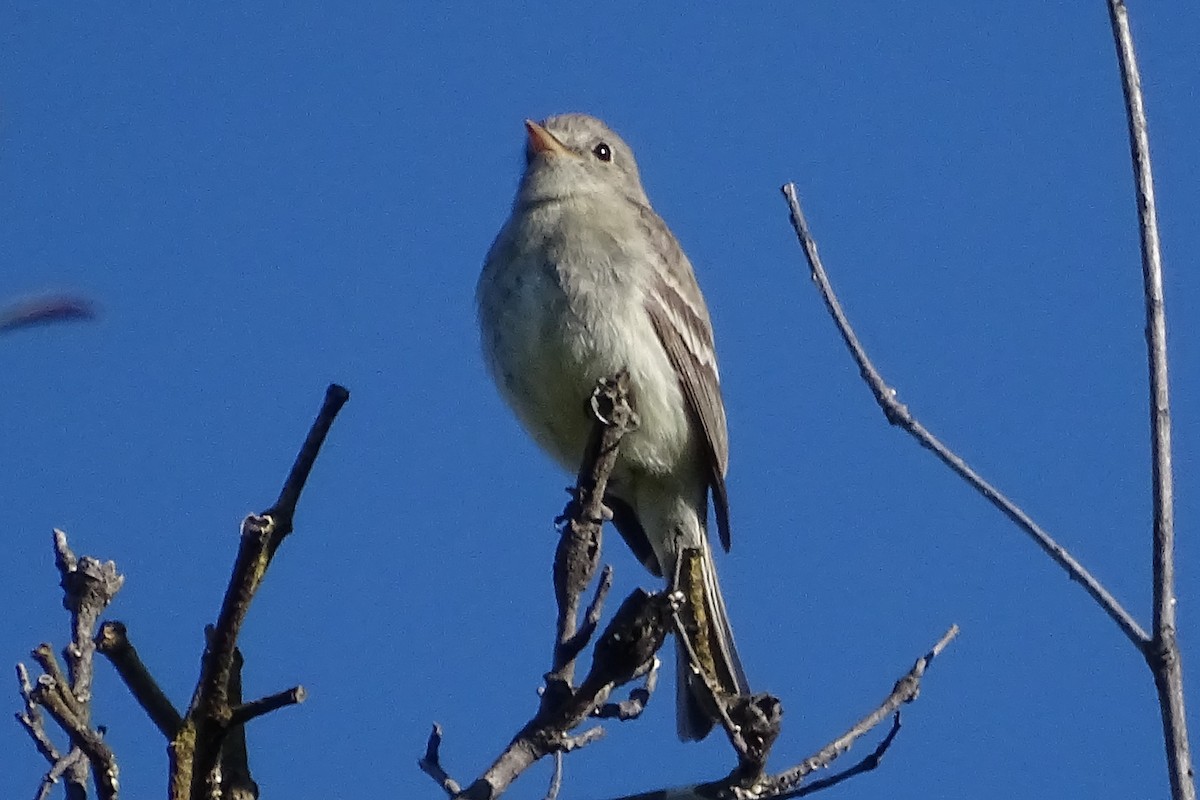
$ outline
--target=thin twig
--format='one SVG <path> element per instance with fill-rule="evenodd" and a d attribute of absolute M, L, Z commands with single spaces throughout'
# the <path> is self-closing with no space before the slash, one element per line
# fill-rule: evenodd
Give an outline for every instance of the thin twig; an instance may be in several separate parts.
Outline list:
<path fill-rule="evenodd" d="M 621 721 L 630 721 L 640 717 L 657 688 L 658 680 L 661 664 L 661 660 L 655 656 L 647 665 L 644 683 L 630 690 L 627 700 L 615 703 L 607 703 L 596 710 L 595 715 L 600 718 L 612 718 Z"/>
<path fill-rule="evenodd" d="M 114 753 L 97 731 L 91 729 L 86 718 L 77 713 L 65 697 L 69 695 L 69 688 L 44 675 L 33 690 L 33 697 L 68 735 L 74 745 L 83 751 L 90 766 L 100 800 L 116 800 L 118 793 L 118 769 Z M 65 771 L 69 774 L 71 766 Z"/>
<path fill-rule="evenodd" d="M 86 761 L 86 757 L 82 751 L 76 748 L 71 750 L 67 755 L 55 761 L 44 777 L 34 800 L 45 800 L 66 771 L 80 761 Z"/>
<path fill-rule="evenodd" d="M 556 662 L 568 666 L 572 665 L 594 635 L 602 615 L 604 604 L 613 582 L 613 571 L 611 565 L 606 565 L 602 570 L 592 599 L 584 615 L 583 624 L 564 641 L 557 642 L 555 656 Z M 560 608 L 560 619 L 567 619 L 567 611 Z M 563 626 L 561 630 L 566 631 L 574 627 L 573 622 L 570 626 Z M 573 605 L 577 611 L 577 602 L 570 602 L 567 610 Z M 563 671 L 560 667 L 555 677 L 560 677 Z M 573 615 L 569 618 L 574 619 Z"/>
<path fill-rule="evenodd" d="M 549 786 L 544 800 L 557 800 L 559 793 L 561 789 L 563 773 L 563 763 L 564 761 L 562 752 L 556 752 L 553 756 L 554 766 Z"/>
<path fill-rule="evenodd" d="M 297 686 L 287 690 L 236 706 L 233 710 L 230 720 L 230 726 L 237 726 L 243 725 L 253 719 L 279 709 L 304 702 L 306 698 L 306 690 L 301 686 Z"/>
<path fill-rule="evenodd" d="M 677 648 L 681 648 L 687 656 L 687 664 L 691 665 L 696 677 L 708 691 L 707 699 L 716 712 L 717 719 L 741 762 L 745 762 L 750 756 L 751 749 L 739 726 L 731 718 L 728 699 L 719 690 L 712 675 L 707 671 L 694 666 L 702 663 L 697 654 L 686 624 L 682 617 L 679 604 L 672 604 L 671 615 Z M 686 554 L 682 554 L 677 560 L 677 567 L 684 563 Z M 678 587 L 678 573 L 674 583 Z"/>
<path fill-rule="evenodd" d="M 893 716 L 893 724 L 884 738 L 871 754 L 866 756 L 856 764 L 842 771 L 828 777 L 816 780 L 791 793 L 781 796 L 778 800 L 803 797 L 835 786 L 853 777 L 876 769 L 899 733 L 901 728 L 901 721 L 900 712 L 896 711 Z"/>
<path fill-rule="evenodd" d="M 447 774 L 441 765 L 440 758 L 440 748 L 443 738 L 442 728 L 439 724 L 434 723 L 428 740 L 425 754 L 418 762 L 420 769 L 428 775 L 443 788 L 448 797 L 455 798 L 461 793 L 461 785 Z"/>
<path fill-rule="evenodd" d="M 1174 523 L 1170 409 L 1163 272 L 1149 147 L 1148 124 L 1126 3 L 1121 0 L 1108 0 L 1108 10 L 1121 73 L 1137 201 L 1144 293 L 1149 381 L 1153 495 L 1153 639 L 1142 648 L 1154 675 L 1162 720 L 1172 796 L 1178 800 L 1194 800 L 1196 794 L 1188 737 L 1181 662 L 1176 635 L 1176 602 L 1174 568 Z"/>
<path fill-rule="evenodd" d="M 57 685 L 65 687 L 71 685 L 58 661 L 53 649 L 48 643 L 40 643 L 30 654 L 31 658 L 40 666 L 47 677 L 54 681 Z M 68 692 L 65 696 L 65 701 L 71 704 L 73 713 L 79 714 L 78 704 L 74 696 Z"/>
<path fill-rule="evenodd" d="M 490 767 L 463 792 L 462 797 L 471 800 L 491 800 L 501 795 L 515 779 L 539 759 L 555 752 L 566 752 L 592 742 L 604 733 L 602 728 L 592 728 L 577 736 L 570 733 L 588 719 L 607 701 L 614 689 L 629 682 L 644 672 L 646 663 L 654 658 L 664 641 L 668 628 L 669 602 L 663 594 L 650 595 L 636 588 L 623 602 L 594 646 L 591 667 L 576 691 L 559 691 L 550 702 L 544 697 L 535 715 L 524 725 Z"/>
<path fill-rule="evenodd" d="M 291 533 L 295 511 L 303 490 L 306 485 L 318 455 L 326 439 L 335 418 L 350 397 L 348 390 L 337 384 L 331 384 L 327 387 L 322 406 L 318 413 L 285 481 L 278 498 L 271 508 L 261 515 L 275 518 L 279 540 Z"/>
<path fill-rule="evenodd" d="M 930 663 L 940 654 L 959 633 L 958 625 L 953 625 L 926 654 L 917 660 L 911 670 L 895 684 L 893 690 L 875 710 L 860 720 L 849 730 L 795 767 L 776 776 L 767 783 L 771 795 L 783 794 L 799 786 L 804 777 L 815 771 L 826 767 L 853 745 L 855 741 L 897 710 L 903 704 L 913 701 L 919 694 L 921 680 Z"/>
<path fill-rule="evenodd" d="M 874 768 L 899 731 L 898 717 L 894 720 L 892 728 L 878 747 L 860 762 L 843 773 L 806 785 L 801 785 L 806 776 L 829 765 L 858 739 L 890 715 L 896 714 L 901 705 L 915 700 L 919 696 L 921 680 L 930 664 L 959 633 L 958 625 L 953 625 L 928 652 L 917 660 L 907 674 L 896 682 L 892 691 L 874 711 L 859 721 L 848 731 L 796 766 L 774 776 L 765 777 L 751 785 L 738 784 L 729 778 L 718 781 L 650 791 L 621 797 L 613 800 L 710 800 L 717 797 L 726 800 L 783 800 L 807 795 Z"/>
<path fill-rule="evenodd" d="M 33 699 L 33 686 L 29 679 L 28 671 L 23 663 L 17 663 L 16 669 L 20 693 L 23 701 L 23 710 L 15 715 L 18 722 L 26 731 L 32 739 L 37 750 L 52 766 L 61 762 L 61 756 L 45 730 L 44 719 L 39 706 Z"/>
<path fill-rule="evenodd" d="M 1150 639 L 1133 617 L 1098 580 L 1018 506 L 976 472 L 961 458 L 925 428 L 897 398 L 896 390 L 889 386 L 869 358 L 853 330 L 833 290 L 804 217 L 794 184 L 790 183 L 781 188 L 790 208 L 791 221 L 808 261 L 813 279 L 816 283 L 828 310 L 868 386 L 889 422 L 910 434 L 919 444 L 932 452 L 953 471 L 979 492 L 1029 536 L 1075 581 L 1079 582 L 1137 648 L 1143 650 Z"/>

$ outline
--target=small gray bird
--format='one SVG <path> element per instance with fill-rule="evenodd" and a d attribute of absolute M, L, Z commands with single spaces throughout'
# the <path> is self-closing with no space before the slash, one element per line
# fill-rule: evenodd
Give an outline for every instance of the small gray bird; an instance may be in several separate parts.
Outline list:
<path fill-rule="evenodd" d="M 720 540 L 727 551 L 730 543 L 726 486 L 728 439 L 709 315 L 691 266 L 672 233 L 650 206 L 630 147 L 600 120 L 580 113 L 527 122 L 526 166 L 509 217 L 488 253 L 476 290 L 484 360 L 501 394 L 539 445 L 570 471 L 578 470 L 592 425 L 589 401 L 598 381 L 627 368 L 639 427 L 624 438 L 605 501 L 623 538 L 653 574 L 672 576 L 679 548 L 703 548 L 704 605 L 695 615 L 710 623 L 699 633 L 712 657 L 713 678 L 724 693 L 749 694 L 749 687 L 737 655 L 706 532 L 710 489 Z M 677 725 L 681 740 L 702 739 L 714 725 L 714 711 L 697 700 L 695 675 L 678 645 Z"/>

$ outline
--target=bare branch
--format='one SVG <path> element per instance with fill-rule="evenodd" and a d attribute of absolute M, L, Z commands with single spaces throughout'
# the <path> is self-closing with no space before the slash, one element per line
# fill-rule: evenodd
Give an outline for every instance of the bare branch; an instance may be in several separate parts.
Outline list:
<path fill-rule="evenodd" d="M 461 787 L 459 783 L 450 777 L 442 767 L 440 760 L 440 747 L 443 738 L 441 725 L 434 723 L 428 740 L 425 754 L 418 762 L 419 768 L 440 785 L 450 798 L 456 798 L 461 792 Z"/>
<path fill-rule="evenodd" d="M 893 724 L 884 738 L 873 752 L 864 757 L 861 761 L 849 768 L 826 778 L 817 780 L 784 797 L 796 798 L 806 796 L 832 787 L 860 774 L 871 771 L 877 768 L 901 729 L 900 711 L 896 711 L 893 716 Z"/>
<path fill-rule="evenodd" d="M 237 706 L 233 710 L 230 721 L 230 726 L 238 726 L 243 725 L 253 719 L 284 707 L 302 703 L 306 698 L 306 691 L 301 685 L 296 687 Z"/>
<path fill-rule="evenodd" d="M 839 756 L 848 750 L 858 739 L 896 711 L 902 704 L 912 702 L 919 694 L 921 680 L 928 666 L 959 633 L 958 625 L 953 625 L 926 654 L 917 660 L 911 670 L 896 683 L 892 691 L 876 709 L 864 717 L 849 730 L 794 768 L 778 775 L 767 784 L 770 788 L 770 794 L 782 794 L 799 785 L 805 776 L 819 769 L 827 767 Z"/>
<path fill-rule="evenodd" d="M 553 755 L 554 763 L 554 767 L 545 800 L 557 800 L 562 785 L 563 767 L 563 755 L 560 751 Z"/>
<path fill-rule="evenodd" d="M 296 505 L 334 419 L 349 397 L 347 389 L 332 383 L 327 389 L 322 407 L 315 419 L 274 505 L 261 515 L 247 517 L 243 522 L 239 550 L 216 624 L 207 640 L 196 690 L 192 702 L 168 748 L 170 755 L 170 800 L 200 797 L 218 765 L 223 740 L 230 729 L 236 702 L 231 701 L 230 692 L 235 677 L 237 640 L 252 601 L 280 544 L 292 530 Z"/>
<path fill-rule="evenodd" d="M 627 700 L 616 703 L 607 703 L 596 710 L 595 715 L 600 718 L 612 718 L 621 721 L 628 721 L 638 718 L 644 711 L 657 686 L 661 664 L 661 660 L 655 656 L 647 665 L 644 684 L 631 690 Z"/>
<path fill-rule="evenodd" d="M 592 579 L 599 564 L 603 523 L 610 515 L 603 502 L 610 474 L 616 463 L 620 439 L 636 424 L 634 412 L 629 402 L 629 375 L 623 371 L 612 379 L 601 381 L 590 402 L 597 420 L 587 445 L 571 500 L 559 519 L 563 527 L 554 562 L 553 581 L 558 610 L 554 658 L 551 672 L 555 680 L 570 685 L 573 679 L 574 661 L 587 642 L 577 636 L 577 621 L 581 599 Z M 597 613 L 607 589 L 602 583 L 592 604 Z"/>
<path fill-rule="evenodd" d="M 1137 199 L 1145 307 L 1149 381 L 1153 495 L 1153 639 L 1142 648 L 1154 676 L 1162 720 L 1172 798 L 1194 800 L 1196 793 L 1188 737 L 1181 662 L 1176 635 L 1176 603 L 1174 565 L 1174 520 L 1169 389 L 1163 273 L 1145 107 L 1126 3 L 1122 0 L 1108 0 L 1108 10 L 1121 73 Z"/>
<path fill-rule="evenodd" d="M 87 721 L 66 698 L 69 694 L 68 688 L 46 674 L 40 678 L 32 694 L 34 701 L 41 705 L 68 735 L 74 745 L 86 755 L 97 789 L 98 797 L 102 800 L 116 800 L 118 793 L 118 769 L 113 751 L 108 746 L 98 732 L 91 729 Z"/>
<path fill-rule="evenodd" d="M 637 588 L 626 598 L 595 645 L 590 669 L 576 691 L 562 687 L 548 700 L 546 692 L 536 714 L 516 735 L 487 771 L 461 794 L 470 800 L 491 800 L 502 794 L 515 779 L 540 758 L 558 752 L 566 752 L 589 743 L 602 735 L 603 728 L 594 728 L 580 735 L 572 735 L 571 731 L 590 718 L 607 700 L 614 689 L 629 682 L 644 672 L 646 663 L 652 659 L 665 640 L 670 602 L 665 594 L 651 595 Z"/>
<path fill-rule="evenodd" d="M 813 279 L 817 285 L 827 308 L 863 377 L 890 424 L 900 427 L 968 483 L 1025 532 L 1075 581 L 1085 589 L 1139 650 L 1143 650 L 1150 639 L 1133 617 L 1097 579 L 1033 520 L 1029 515 L 976 472 L 960 457 L 927 430 L 897 398 L 896 390 L 889 386 L 870 360 L 852 328 L 833 290 L 802 212 L 794 183 L 781 187 L 790 208 L 791 221 L 808 261 Z"/>
<path fill-rule="evenodd" d="M 98 651 L 108 659 L 137 701 L 147 713 L 154 724 L 169 741 L 174 737 L 182 722 L 182 717 L 150 673 L 128 638 L 126 626 L 119 621 L 108 621 L 103 624 L 95 639 Z"/>
<path fill-rule="evenodd" d="M 210 780 L 210 800 L 258 800 L 259 791 L 250 771 L 245 725 L 231 725 L 223 740 L 217 769 Z M 233 666 L 228 694 L 229 703 L 236 709 L 243 703 L 242 673 L 244 662 L 240 649 L 235 649 Z"/>
<path fill-rule="evenodd" d="M 59 686 L 66 687 L 70 685 L 55 655 L 52 647 L 47 643 L 41 643 L 29 654 L 42 669 L 45 674 Z M 64 701 L 70 704 L 73 715 L 79 715 L 81 710 L 75 697 L 68 690 L 64 696 Z"/>
<path fill-rule="evenodd" d="M 565 667 L 571 666 L 571 673 L 575 661 L 594 635 L 602 615 L 604 602 L 612 586 L 613 574 L 611 566 L 605 566 L 602 570 L 593 598 L 585 613 L 583 624 L 564 641 L 559 641 L 556 646 L 555 659 Z M 560 606 L 560 622 L 567 618 L 563 606 Z M 564 632 L 575 626 L 573 622 L 568 626 L 560 626 L 560 631 Z M 573 601 L 572 605 L 577 612 L 578 603 Z M 557 672 L 562 673 L 561 667 Z M 599 553 L 597 548 L 597 561 Z M 570 619 L 574 620 L 573 614 Z"/>
<path fill-rule="evenodd" d="M 66 755 L 55 761 L 44 777 L 38 791 L 35 796 L 35 800 L 44 800 L 48 797 L 54 786 L 61 779 L 65 772 L 78 762 L 86 762 L 86 757 L 81 750 L 74 748 Z M 68 800 L 71 800 L 72 791 L 68 791 Z M 80 787 L 74 786 L 75 792 L 79 792 Z M 82 792 L 82 797 L 86 797 L 86 792 Z"/>
<path fill-rule="evenodd" d="M 796 766 L 774 776 L 765 777 L 752 785 L 736 784 L 729 778 L 718 781 L 657 790 L 621 797 L 614 800 L 781 800 L 809 795 L 875 768 L 899 731 L 898 707 L 914 700 L 919 696 L 921 679 L 930 664 L 959 633 L 958 625 L 953 625 L 938 641 L 894 686 L 892 691 L 876 709 L 858 722 L 848 731 Z M 848 750 L 856 740 L 889 716 L 896 715 L 891 729 L 879 746 L 859 763 L 841 773 L 808 785 L 801 785 L 806 776 L 829 765 L 840 755 Z"/>
<path fill-rule="evenodd" d="M 45 730 L 43 717 L 39 706 L 33 699 L 33 688 L 25 664 L 17 663 L 16 670 L 20 692 L 23 702 L 23 710 L 15 715 L 18 722 L 26 731 L 32 739 L 37 750 L 51 765 L 57 765 L 61 760 L 61 756 Z"/>
<path fill-rule="evenodd" d="M 596 727 L 579 734 L 571 733 L 604 705 L 614 689 L 643 675 L 666 637 L 670 601 L 666 595 L 650 595 L 638 589 L 628 596 L 594 646 L 591 668 L 577 689 L 574 685 L 575 660 L 594 631 L 611 578 L 611 570 L 606 570 L 597 588 L 582 629 L 578 628 L 579 607 L 600 561 L 602 523 L 609 515 L 602 502 L 622 436 L 637 422 L 629 400 L 628 375 L 623 372 L 614 379 L 601 381 L 591 401 L 596 420 L 572 498 L 559 521 L 562 525 L 560 542 L 556 552 L 553 577 L 558 610 L 552 672 L 548 673 L 539 708 L 487 770 L 460 794 L 464 799 L 487 800 L 500 796 L 523 771 L 542 757 L 568 752 L 602 737 L 604 729 Z M 421 767 L 447 791 L 453 783 L 441 768 L 436 755 L 442 732 L 436 727 Z"/>
<path fill-rule="evenodd" d="M 36 747 L 53 765 L 43 780 L 39 795 L 45 793 L 60 777 L 65 778 L 67 796 L 73 800 L 86 797 L 89 780 L 89 766 L 101 798 L 116 798 L 118 770 L 114 754 L 90 723 L 95 647 L 92 637 L 99 616 L 123 585 L 123 580 L 114 563 L 74 555 L 64 532 L 55 529 L 53 536 L 56 566 L 60 574 L 64 608 L 71 613 L 71 641 L 63 650 L 67 666 L 64 672 L 49 644 L 43 642 L 30 655 L 42 668 L 44 673 L 32 687 L 23 666 L 18 666 L 18 677 L 26 710 L 16 717 L 34 740 Z M 61 757 L 44 730 L 44 722 L 36 706 L 41 706 L 70 737 L 74 749 Z M 87 758 L 76 757 L 77 751 Z"/>

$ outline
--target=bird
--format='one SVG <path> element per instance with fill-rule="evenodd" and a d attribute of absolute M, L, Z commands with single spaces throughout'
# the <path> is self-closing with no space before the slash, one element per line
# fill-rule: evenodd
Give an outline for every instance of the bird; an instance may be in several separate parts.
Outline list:
<path fill-rule="evenodd" d="M 728 434 L 709 313 L 691 265 L 672 232 L 649 203 L 631 147 L 601 120 L 585 114 L 560 114 L 537 122 L 526 120 L 525 167 L 508 217 L 487 253 L 475 293 L 485 363 L 499 393 L 537 444 L 570 472 L 578 471 L 593 423 L 589 402 L 599 380 L 627 370 L 638 424 L 622 441 L 605 500 L 616 528 L 642 563 L 654 574 L 671 580 L 682 548 L 699 549 L 702 580 L 699 640 L 709 654 L 707 676 L 724 695 L 748 695 L 750 690 L 736 647 L 716 572 L 708 530 L 710 496 L 720 543 L 729 550 Z M 677 733 L 683 741 L 704 739 L 718 715 L 683 647 L 677 643 Z"/>

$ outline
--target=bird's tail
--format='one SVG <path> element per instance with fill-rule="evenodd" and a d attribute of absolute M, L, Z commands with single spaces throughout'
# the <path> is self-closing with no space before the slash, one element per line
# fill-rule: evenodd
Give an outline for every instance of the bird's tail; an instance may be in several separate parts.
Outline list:
<path fill-rule="evenodd" d="M 706 674 L 721 694 L 729 695 L 748 695 L 750 690 L 735 644 L 719 583 L 708 537 L 704 535 L 701 547 L 681 554 L 679 588 L 685 595 L 684 620 L 690 633 L 689 640 L 698 664 L 693 665 L 682 642 L 676 642 L 677 676 L 677 731 L 682 741 L 693 741 L 705 738 L 714 726 L 717 716 L 704 683 Z"/>

